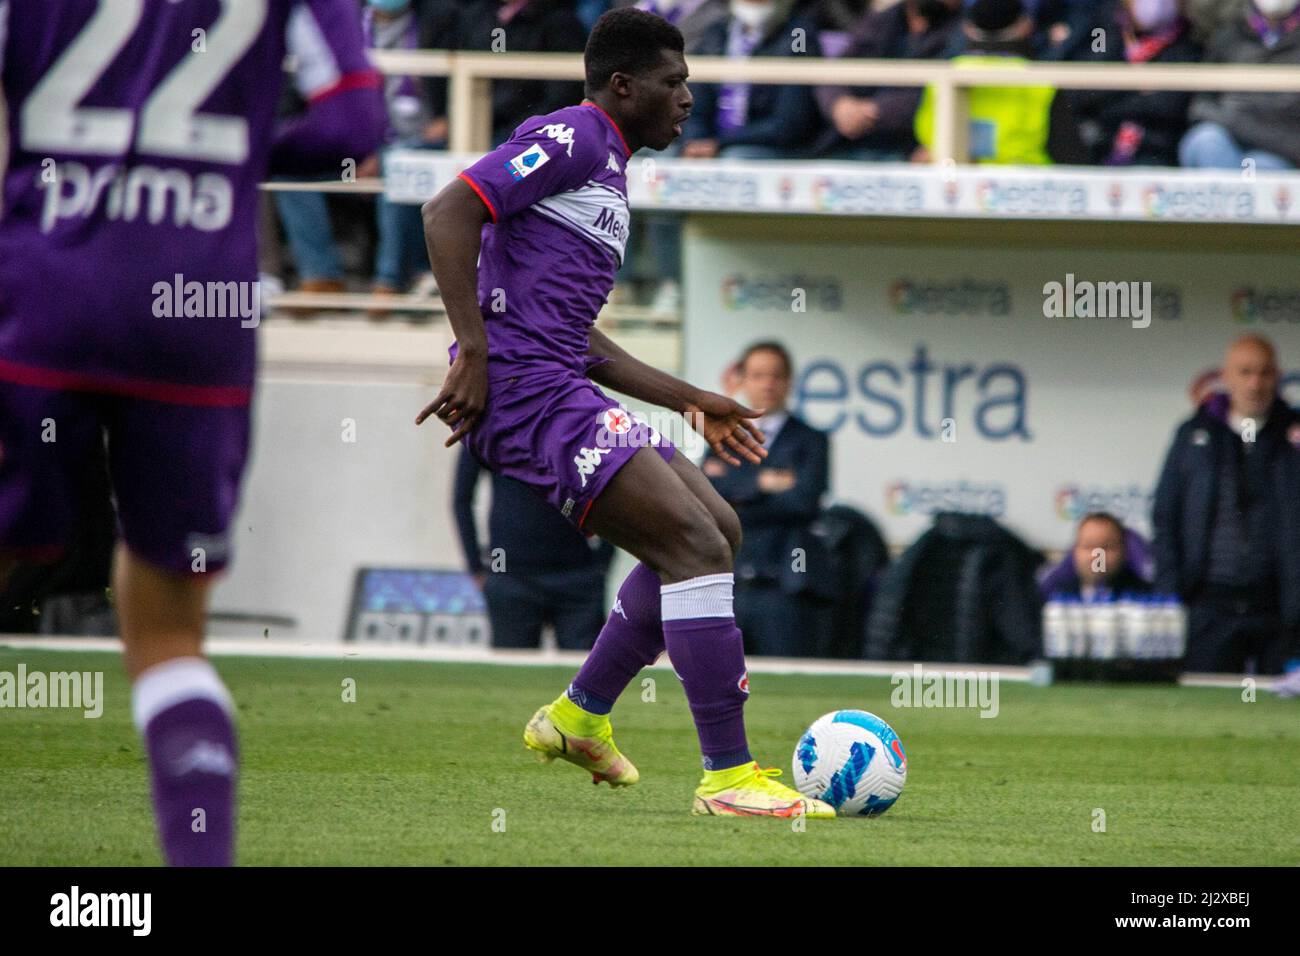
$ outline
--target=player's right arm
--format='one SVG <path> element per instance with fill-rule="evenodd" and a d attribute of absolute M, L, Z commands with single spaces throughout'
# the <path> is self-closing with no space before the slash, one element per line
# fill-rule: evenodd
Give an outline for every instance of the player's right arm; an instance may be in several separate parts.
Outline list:
<path fill-rule="evenodd" d="M 586 109 L 536 117 L 519 127 L 512 139 L 483 156 L 421 208 L 430 261 L 457 344 L 458 354 L 437 397 L 415 418 L 418 425 L 434 414 L 454 429 L 445 445 L 455 444 L 468 432 L 487 405 L 487 337 L 477 295 L 477 266 L 484 224 L 499 223 L 529 208 L 541 199 L 581 187 L 606 163 L 608 152 L 604 147 L 602 120 Z"/>
<path fill-rule="evenodd" d="M 418 426 L 433 414 L 454 429 L 445 444 L 448 448 L 467 433 L 487 405 L 487 338 L 477 296 L 477 265 L 480 249 L 482 228 L 490 219 L 489 208 L 465 180 L 457 178 L 421 208 L 428 254 L 447 316 L 457 343 L 457 355 L 438 395 L 415 419 Z"/>

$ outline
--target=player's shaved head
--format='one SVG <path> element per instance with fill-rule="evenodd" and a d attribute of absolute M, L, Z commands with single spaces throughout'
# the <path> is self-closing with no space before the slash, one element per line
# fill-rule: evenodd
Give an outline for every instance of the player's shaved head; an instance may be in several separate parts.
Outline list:
<path fill-rule="evenodd" d="M 1266 414 L 1275 398 L 1278 386 L 1279 372 L 1276 350 L 1270 340 L 1256 333 L 1247 333 L 1236 338 L 1229 346 L 1225 354 L 1221 371 L 1221 380 L 1228 393 L 1232 412 L 1243 417 L 1258 417 Z"/>

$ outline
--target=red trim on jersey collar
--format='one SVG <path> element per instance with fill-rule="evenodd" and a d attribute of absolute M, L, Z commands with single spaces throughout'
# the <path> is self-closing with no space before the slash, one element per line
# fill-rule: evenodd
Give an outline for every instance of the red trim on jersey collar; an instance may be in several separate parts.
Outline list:
<path fill-rule="evenodd" d="M 308 97 L 309 104 L 315 104 L 336 94 L 356 89 L 381 89 L 382 81 L 380 74 L 373 70 L 354 72 L 342 75 L 336 82 L 313 93 Z"/>
<path fill-rule="evenodd" d="M 589 100 L 585 100 L 579 105 L 593 107 L 600 112 L 610 124 L 618 136 L 627 156 L 631 156 L 632 152 L 629 147 L 618 125 L 610 115 L 604 109 L 594 102 Z"/>
<path fill-rule="evenodd" d="M 498 222 L 498 215 L 497 211 L 480 186 L 465 172 L 461 172 L 457 177 L 466 182 L 482 201 L 486 206 L 492 218 L 493 223 Z"/>
<path fill-rule="evenodd" d="M 239 386 L 212 386 L 180 384 L 51 369 L 0 359 L 0 380 L 20 385 L 59 390 L 85 391 L 132 397 L 172 404 L 201 407 L 246 407 L 250 404 L 251 388 Z"/>

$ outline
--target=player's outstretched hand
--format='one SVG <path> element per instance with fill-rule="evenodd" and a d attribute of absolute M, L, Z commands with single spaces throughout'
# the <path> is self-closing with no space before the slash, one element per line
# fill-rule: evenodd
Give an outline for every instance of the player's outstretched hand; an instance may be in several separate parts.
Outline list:
<path fill-rule="evenodd" d="M 454 430 L 445 443 L 445 447 L 450 447 L 465 436 L 485 409 L 488 390 L 486 358 L 461 351 L 453 362 L 442 388 L 435 399 L 425 407 L 414 420 L 418 426 L 433 414 Z"/>
<path fill-rule="evenodd" d="M 709 444 L 714 453 L 722 460 L 734 466 L 741 465 L 740 457 L 756 465 L 768 454 L 763 447 L 764 437 L 753 421 L 764 413 L 741 405 L 732 399 L 713 392 L 702 392 L 697 395 L 695 402 L 686 406 L 687 421 Z"/>

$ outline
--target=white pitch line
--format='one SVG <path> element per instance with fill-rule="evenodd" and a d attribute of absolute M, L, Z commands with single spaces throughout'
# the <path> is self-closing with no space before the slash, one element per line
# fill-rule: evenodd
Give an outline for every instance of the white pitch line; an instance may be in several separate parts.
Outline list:
<path fill-rule="evenodd" d="M 211 638 L 205 641 L 205 652 L 210 655 L 325 660 L 404 661 L 442 663 L 468 663 L 513 666 L 580 666 L 587 656 L 586 652 L 547 650 L 520 650 L 368 643 L 260 641 L 238 638 Z M 897 674 L 912 675 L 916 662 L 796 659 L 767 657 L 747 659 L 748 671 L 758 674 L 791 674 L 856 677 L 892 677 Z M 34 637 L 23 635 L 0 635 L 0 649 L 8 648 L 53 651 L 86 652 L 120 652 L 121 645 L 117 638 L 91 637 Z M 999 675 L 999 680 L 1016 683 L 1031 683 L 1032 667 L 921 662 L 925 675 L 948 673 L 968 674 L 973 671 Z M 1182 674 L 1178 683 L 1183 686 L 1224 688 L 1241 686 L 1245 675 L 1219 674 Z M 1270 690 L 1274 677 L 1255 677 L 1257 689 Z M 671 669 L 666 657 L 652 666 L 659 669 Z"/>

